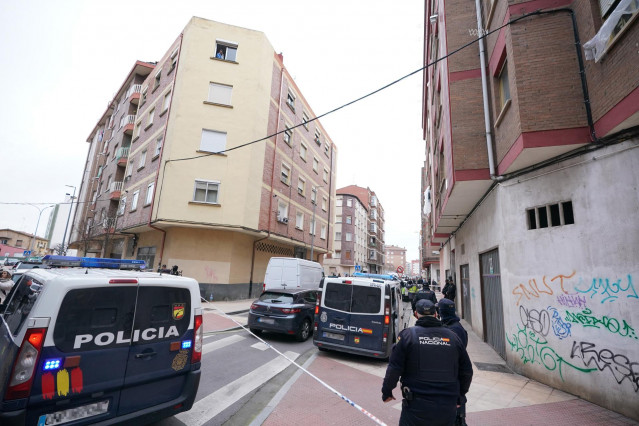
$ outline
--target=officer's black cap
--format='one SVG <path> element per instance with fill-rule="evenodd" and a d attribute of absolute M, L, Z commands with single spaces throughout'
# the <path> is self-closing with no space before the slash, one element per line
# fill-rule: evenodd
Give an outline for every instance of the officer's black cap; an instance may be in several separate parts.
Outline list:
<path fill-rule="evenodd" d="M 416 303 L 415 308 L 416 312 L 421 315 L 434 315 L 436 312 L 436 308 L 435 304 L 433 304 L 431 300 L 421 299 Z"/>

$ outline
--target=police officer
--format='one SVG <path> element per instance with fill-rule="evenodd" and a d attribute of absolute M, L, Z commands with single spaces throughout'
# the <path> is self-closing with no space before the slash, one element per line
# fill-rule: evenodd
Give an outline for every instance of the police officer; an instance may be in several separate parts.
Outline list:
<path fill-rule="evenodd" d="M 409 280 L 408 283 L 409 288 L 408 289 L 409 298 L 411 302 L 411 306 L 413 303 L 413 301 L 416 293 L 418 289 L 416 284 L 411 280 Z"/>
<path fill-rule="evenodd" d="M 469 357 L 461 341 L 450 329 L 443 327 L 436 314 L 436 306 L 429 300 L 422 299 L 416 305 L 416 313 L 417 321 L 415 326 L 405 329 L 400 333 L 392 351 L 382 388 L 382 398 L 385 403 L 395 399 L 391 393 L 400 379 L 403 398 L 400 425 L 421 425 L 448 426 L 454 424 L 458 402 L 463 401 L 472 381 L 473 370 Z"/>
<path fill-rule="evenodd" d="M 413 312 L 415 311 L 415 307 L 417 302 L 422 299 L 430 300 L 433 304 L 437 304 L 436 296 L 434 292 L 430 290 L 430 286 L 426 283 L 422 287 L 415 295 L 412 304 Z"/>

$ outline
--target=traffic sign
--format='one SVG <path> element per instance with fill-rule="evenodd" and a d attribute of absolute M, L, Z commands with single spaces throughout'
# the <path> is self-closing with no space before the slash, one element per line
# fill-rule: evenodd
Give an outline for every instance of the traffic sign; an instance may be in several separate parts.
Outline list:
<path fill-rule="evenodd" d="M 397 273 L 402 274 L 404 271 L 404 269 L 401 265 L 397 267 Z"/>
<path fill-rule="evenodd" d="M 23 252 L 23 256 L 29 256 L 31 255 L 31 251 L 30 250 L 26 250 L 24 251 Z"/>

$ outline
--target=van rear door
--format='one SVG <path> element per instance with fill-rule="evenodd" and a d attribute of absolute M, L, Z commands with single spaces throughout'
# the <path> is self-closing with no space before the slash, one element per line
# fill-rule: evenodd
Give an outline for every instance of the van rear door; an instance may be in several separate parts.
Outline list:
<path fill-rule="evenodd" d="M 326 320 L 321 323 L 322 328 L 319 338 L 328 342 L 344 344 L 356 348 L 370 350 L 381 350 L 383 329 L 382 294 L 381 285 L 363 285 L 329 282 L 325 284 L 324 308 L 327 315 Z"/>
<path fill-rule="evenodd" d="M 180 396 L 187 381 L 187 375 L 191 370 L 191 358 L 194 335 L 193 310 L 189 288 L 164 285 L 149 285 L 139 284 L 131 348 L 129 353 L 123 391 L 121 395 L 118 414 L 121 415 L 170 401 Z"/>

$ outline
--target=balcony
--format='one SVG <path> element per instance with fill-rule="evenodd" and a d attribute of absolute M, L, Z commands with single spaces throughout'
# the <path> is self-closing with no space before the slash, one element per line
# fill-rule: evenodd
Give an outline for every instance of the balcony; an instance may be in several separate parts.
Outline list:
<path fill-rule="evenodd" d="M 112 182 L 109 187 L 109 198 L 112 200 L 119 200 L 123 186 L 123 182 L 121 181 L 115 181 L 117 182 Z"/>
<path fill-rule="evenodd" d="M 133 133 L 134 127 L 135 115 L 128 115 L 124 117 L 123 116 L 123 121 L 124 133 L 130 135 L 134 134 Z"/>
<path fill-rule="evenodd" d="M 116 152 L 115 158 L 118 166 L 125 167 L 127 164 L 129 154 L 130 150 L 130 147 L 120 147 Z"/>
<path fill-rule="evenodd" d="M 141 91 L 142 85 L 140 84 L 135 84 L 130 87 L 126 95 L 126 98 L 133 104 L 137 105 L 139 102 Z"/>

